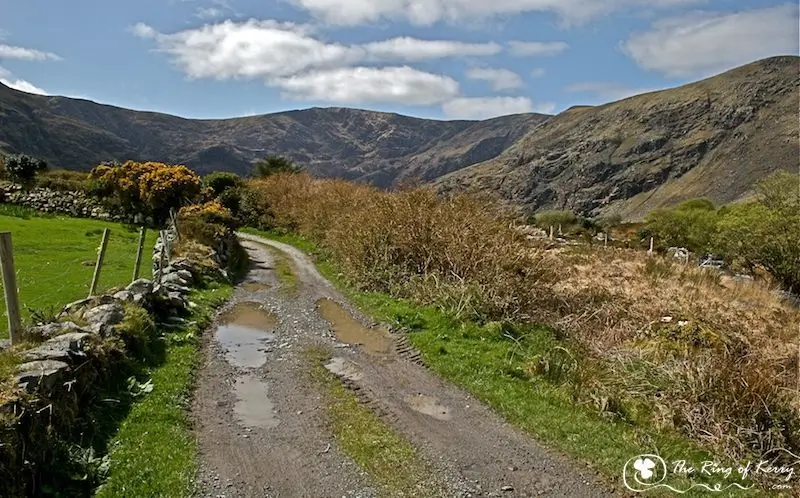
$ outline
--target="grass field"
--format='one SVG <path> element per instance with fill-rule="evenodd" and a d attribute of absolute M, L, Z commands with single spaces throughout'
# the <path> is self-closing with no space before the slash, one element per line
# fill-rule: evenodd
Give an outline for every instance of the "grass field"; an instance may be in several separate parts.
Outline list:
<path fill-rule="evenodd" d="M 24 319 L 29 320 L 32 311 L 51 312 L 68 303 L 87 296 L 91 281 L 98 249 L 104 227 L 111 229 L 110 237 L 97 291 L 128 284 L 131 280 L 138 238 L 138 229 L 120 224 L 86 219 L 37 215 L 35 212 L 8 205 L 0 205 L 0 232 L 11 231 L 19 295 Z M 146 242 L 140 276 L 149 279 L 152 272 L 150 257 L 157 234 L 155 230 L 149 230 Z M 0 339 L 8 337 L 5 303 L 0 298 Z"/>

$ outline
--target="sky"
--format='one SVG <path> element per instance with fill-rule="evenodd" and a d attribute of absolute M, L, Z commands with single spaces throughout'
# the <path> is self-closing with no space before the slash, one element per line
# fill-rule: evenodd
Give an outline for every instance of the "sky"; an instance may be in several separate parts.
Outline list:
<path fill-rule="evenodd" d="M 156 0 L 125 2 L 103 0 L 0 0 L 0 83 L 31 93 L 77 97 L 127 108 L 163 112 L 190 118 L 225 118 L 312 107 L 355 107 L 436 119 L 477 119 L 522 112 L 558 113 L 574 105 L 594 105 L 697 80 L 764 57 L 800 53 L 800 16 L 797 2 L 757 0 Z"/>

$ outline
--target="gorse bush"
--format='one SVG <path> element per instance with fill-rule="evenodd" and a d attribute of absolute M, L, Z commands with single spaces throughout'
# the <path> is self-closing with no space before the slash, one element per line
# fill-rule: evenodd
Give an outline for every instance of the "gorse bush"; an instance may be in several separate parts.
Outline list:
<path fill-rule="evenodd" d="M 428 189 L 415 189 L 390 193 L 341 181 L 312 179 L 306 175 L 275 175 L 262 181 L 253 182 L 252 187 L 260 196 L 273 226 L 299 231 L 317 241 L 339 261 L 352 282 L 360 288 L 388 292 L 398 296 L 415 298 L 425 304 L 435 304 L 458 315 L 481 320 L 530 317 L 541 318 L 547 308 L 541 304 L 550 296 L 547 286 L 556 278 L 544 252 L 531 251 L 506 221 L 496 216 L 485 199 L 464 195 L 441 199 Z"/>
<path fill-rule="evenodd" d="M 39 173 L 47 170 L 47 163 L 43 160 L 34 158 L 23 154 L 7 156 L 3 160 L 3 168 L 5 176 L 12 181 L 22 183 L 29 183 Z"/>
<path fill-rule="evenodd" d="M 199 176 L 186 166 L 172 166 L 161 163 L 128 161 L 123 164 L 99 165 L 92 170 L 89 177 L 88 191 L 113 207 L 120 208 L 132 213 L 140 212 L 152 215 L 161 222 L 167 218 L 169 210 L 191 202 L 199 196 L 202 184 Z"/>
<path fill-rule="evenodd" d="M 685 247 L 696 252 L 708 251 L 712 249 L 711 242 L 716 231 L 717 215 L 716 208 L 709 199 L 693 199 L 684 202 L 673 208 L 656 209 L 646 216 L 647 229 L 650 235 L 656 238 L 659 244 L 664 247 L 672 246 Z"/>

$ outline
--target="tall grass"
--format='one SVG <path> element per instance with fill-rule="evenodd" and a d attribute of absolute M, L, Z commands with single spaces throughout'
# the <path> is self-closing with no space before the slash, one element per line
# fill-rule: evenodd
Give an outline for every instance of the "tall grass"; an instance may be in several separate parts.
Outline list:
<path fill-rule="evenodd" d="M 572 385 L 576 402 L 594 405 L 600 411 L 644 427 L 676 429 L 722 454 L 739 459 L 784 448 L 800 454 L 800 395 L 797 383 L 800 312 L 779 300 L 773 288 L 755 283 L 738 283 L 709 272 L 645 256 L 641 251 L 599 248 L 572 252 L 532 247 L 511 228 L 511 219 L 486 199 L 468 195 L 441 198 L 421 188 L 389 192 L 335 180 L 316 180 L 304 175 L 277 175 L 249 184 L 259 202 L 264 228 L 282 228 L 298 232 L 317 242 L 335 260 L 348 282 L 362 290 L 383 292 L 426 305 L 434 305 L 449 314 L 481 323 L 492 321 L 542 324 L 553 327 L 561 341 L 550 353 L 530 358 L 528 373 Z"/>

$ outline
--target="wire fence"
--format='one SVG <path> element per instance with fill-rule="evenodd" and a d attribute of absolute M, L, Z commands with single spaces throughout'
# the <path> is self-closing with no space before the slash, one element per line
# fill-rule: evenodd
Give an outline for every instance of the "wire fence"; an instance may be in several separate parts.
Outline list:
<path fill-rule="evenodd" d="M 9 271 L 12 263 L 21 319 L 26 323 L 39 319 L 51 318 L 67 304 L 89 296 L 94 278 L 104 229 L 109 229 L 108 240 L 97 277 L 95 294 L 103 293 L 111 289 L 124 287 L 133 280 L 140 240 L 142 234 L 143 255 L 140 260 L 139 278 L 152 278 L 153 266 L 149 257 L 150 249 L 156 244 L 157 232 L 134 227 L 94 220 L 58 218 L 32 218 L 25 221 L 0 218 L 0 233 L 10 234 L 12 251 L 11 261 L 0 261 L 0 266 Z M 9 338 L 9 312 L 6 300 L 0 299 L 0 339 Z M 6 291 L 5 278 L 0 280 L 0 296 Z"/>

